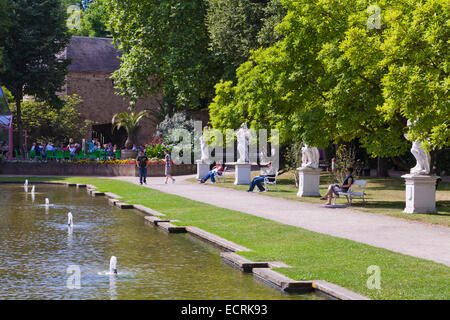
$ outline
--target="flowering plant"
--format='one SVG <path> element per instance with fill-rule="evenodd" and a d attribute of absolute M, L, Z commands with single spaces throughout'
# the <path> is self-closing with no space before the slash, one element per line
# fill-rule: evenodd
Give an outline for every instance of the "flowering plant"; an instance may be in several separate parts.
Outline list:
<path fill-rule="evenodd" d="M 145 154 L 148 158 L 153 159 L 164 159 L 164 150 L 168 148 L 170 154 L 171 150 L 171 146 L 169 144 L 165 143 L 164 142 L 163 138 L 156 138 L 151 142 L 145 144 Z"/>

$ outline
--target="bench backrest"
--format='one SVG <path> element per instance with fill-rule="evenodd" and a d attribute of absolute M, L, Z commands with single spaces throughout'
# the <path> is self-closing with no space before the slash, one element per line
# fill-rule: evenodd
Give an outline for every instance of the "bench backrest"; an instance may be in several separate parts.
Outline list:
<path fill-rule="evenodd" d="M 365 180 L 354 180 L 356 181 L 352 184 L 351 189 L 353 191 L 355 191 L 355 189 L 362 189 L 362 192 L 364 192 L 367 184 L 367 181 Z"/>

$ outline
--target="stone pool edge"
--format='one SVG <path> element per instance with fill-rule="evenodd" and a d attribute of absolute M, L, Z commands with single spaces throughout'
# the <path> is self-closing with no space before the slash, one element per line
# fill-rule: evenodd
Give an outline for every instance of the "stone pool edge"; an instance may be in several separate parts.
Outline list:
<path fill-rule="evenodd" d="M 330 298 L 340 300 L 371 300 L 367 297 L 356 293 L 350 290 L 335 284 L 322 280 L 304 280 L 302 281 L 294 280 L 280 273 L 273 270 L 273 268 L 289 268 L 291 267 L 279 261 L 255 262 L 237 254 L 237 252 L 250 252 L 251 250 L 194 226 L 176 226 L 170 222 L 179 222 L 175 220 L 164 219 L 165 215 L 150 208 L 140 205 L 131 204 L 120 201 L 121 197 L 115 194 L 108 192 L 99 192 L 94 185 L 86 184 L 79 184 L 55 181 L 41 181 L 32 183 L 37 184 L 62 185 L 69 187 L 85 188 L 88 194 L 94 197 L 106 197 L 111 205 L 116 206 L 121 209 L 134 209 L 148 215 L 144 219 L 149 223 L 169 233 L 186 233 L 224 250 L 220 255 L 223 261 L 239 269 L 243 272 L 252 273 L 255 278 L 264 282 L 280 290 L 287 292 L 295 292 L 304 293 L 316 291 Z M 18 182 L 0 181 L 0 184 L 16 184 Z"/>

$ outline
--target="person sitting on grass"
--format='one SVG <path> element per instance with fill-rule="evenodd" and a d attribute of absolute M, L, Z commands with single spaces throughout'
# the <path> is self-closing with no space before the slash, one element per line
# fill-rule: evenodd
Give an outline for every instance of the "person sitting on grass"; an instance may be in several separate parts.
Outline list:
<path fill-rule="evenodd" d="M 253 191 L 256 185 L 259 189 L 259 192 L 264 192 L 266 191 L 262 184 L 264 181 L 266 177 L 275 177 L 276 172 L 274 168 L 272 166 L 272 162 L 269 162 L 267 168 L 264 173 L 259 176 L 255 177 L 252 181 L 250 186 L 247 192 L 253 192 Z"/>
<path fill-rule="evenodd" d="M 224 167 L 224 166 L 220 161 L 207 175 L 200 180 L 200 183 L 204 183 L 209 179 L 211 179 L 212 183 L 216 183 L 215 178 L 216 175 L 222 176 L 223 173 L 225 168 Z"/>
<path fill-rule="evenodd" d="M 327 192 L 321 199 L 322 200 L 327 200 L 328 198 L 328 202 L 325 204 L 327 205 L 331 205 L 332 197 L 333 199 L 333 194 L 337 197 L 338 197 L 340 192 L 348 192 L 349 189 L 354 182 L 354 179 L 352 175 L 353 171 L 353 167 L 348 167 L 345 172 L 346 176 L 342 184 L 343 185 L 333 184 L 335 185 L 330 185 Z"/>

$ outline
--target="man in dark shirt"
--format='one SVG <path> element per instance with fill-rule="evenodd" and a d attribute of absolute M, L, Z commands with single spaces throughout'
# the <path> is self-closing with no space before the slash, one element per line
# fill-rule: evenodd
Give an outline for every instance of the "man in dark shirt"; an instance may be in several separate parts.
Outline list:
<path fill-rule="evenodd" d="M 145 155 L 143 151 L 141 151 L 140 150 L 139 155 L 136 160 L 136 165 L 139 169 L 139 174 L 140 182 L 141 186 L 143 183 L 146 184 L 147 171 L 148 163 L 148 159 Z"/>

